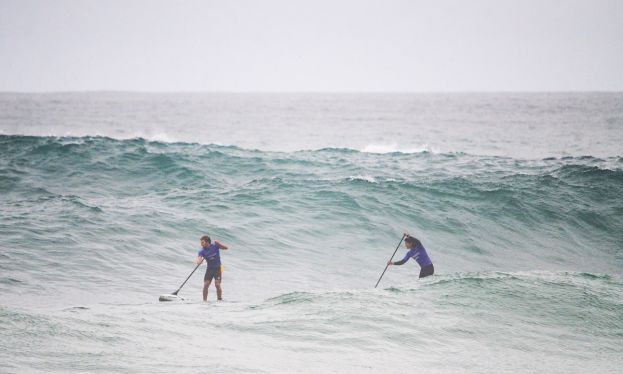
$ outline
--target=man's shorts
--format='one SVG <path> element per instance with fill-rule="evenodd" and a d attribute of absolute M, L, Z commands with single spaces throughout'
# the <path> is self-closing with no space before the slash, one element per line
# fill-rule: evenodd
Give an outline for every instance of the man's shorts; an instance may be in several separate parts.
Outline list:
<path fill-rule="evenodd" d="M 222 273 L 221 272 L 221 266 L 214 268 L 207 268 L 204 277 L 204 282 L 208 281 L 212 281 L 212 279 L 219 281 L 221 280 Z"/>
<path fill-rule="evenodd" d="M 422 267 L 419 275 L 419 278 L 423 278 L 434 274 L 434 267 L 432 263 L 431 264 L 426 266 Z"/>

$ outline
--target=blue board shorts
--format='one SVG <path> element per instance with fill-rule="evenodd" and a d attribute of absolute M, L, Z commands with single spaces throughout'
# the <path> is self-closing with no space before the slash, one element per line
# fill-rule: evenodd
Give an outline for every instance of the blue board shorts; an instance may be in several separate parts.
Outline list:
<path fill-rule="evenodd" d="M 221 266 L 214 268 L 207 268 L 204 277 L 204 282 L 209 281 L 213 279 L 220 281 L 222 276 L 221 271 Z"/>

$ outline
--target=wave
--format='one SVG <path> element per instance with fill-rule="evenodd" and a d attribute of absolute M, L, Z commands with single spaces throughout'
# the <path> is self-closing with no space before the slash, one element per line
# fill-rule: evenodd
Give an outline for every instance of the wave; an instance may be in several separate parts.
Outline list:
<path fill-rule="evenodd" d="M 4 161 L 0 166 L 0 189 L 5 192 L 30 193 L 36 195 L 73 195 L 62 191 L 62 183 L 31 183 L 42 178 L 59 178 L 63 181 L 89 185 L 94 178 L 103 182 L 121 181 L 124 188 L 130 183 L 152 188 L 162 184 L 184 188 L 194 184 L 214 189 L 217 183 L 228 178 L 230 186 L 242 189 L 249 189 L 254 193 L 266 187 L 290 189 L 311 186 L 321 189 L 344 188 L 364 189 L 369 187 L 383 188 L 387 194 L 433 194 L 438 197 L 504 204 L 519 209 L 547 197 L 547 204 L 569 203 L 574 200 L 593 205 L 609 202 L 615 209 L 619 209 L 623 173 L 621 158 L 603 159 L 588 157 L 525 161 L 506 158 L 450 154 L 430 157 L 419 154 L 381 155 L 361 153 L 352 150 L 334 149 L 289 153 L 275 153 L 212 145 L 208 146 L 184 143 L 166 144 L 139 139 L 118 141 L 107 138 L 53 138 L 0 136 L 1 154 Z M 72 199 L 79 202 L 79 194 L 75 193 Z"/>
<path fill-rule="evenodd" d="M 623 171 L 620 158 L 605 160 L 587 157 L 525 161 L 499 157 L 483 157 L 464 154 L 424 156 L 420 154 L 381 155 L 361 153 L 346 149 L 334 149 L 289 153 L 277 153 L 211 145 L 207 146 L 183 143 L 167 144 L 139 139 L 120 141 L 104 138 L 61 138 L 0 136 L 1 154 L 4 161 L 0 166 L 0 187 L 1 191 L 40 196 L 60 196 L 93 209 L 99 208 L 81 200 L 78 193 L 66 193 L 62 181 L 79 190 L 78 182 L 92 187 L 91 180 L 107 183 L 112 190 L 139 187 L 161 190 L 161 186 L 189 189 L 192 185 L 210 189 L 227 179 L 230 186 L 242 192 L 302 190 L 312 187 L 318 190 L 348 189 L 348 193 L 371 188 L 370 192 L 395 196 L 426 196 L 464 202 L 478 202 L 486 205 L 499 204 L 519 210 L 540 202 L 565 212 L 579 205 L 572 202 L 592 205 L 606 203 L 619 210 Z M 41 178 L 61 179 L 56 183 L 41 182 Z"/>
<path fill-rule="evenodd" d="M 261 267 L 274 261 L 292 262 L 292 253 L 300 250 L 309 266 L 322 266 L 321 254 L 331 248 L 317 248 L 320 237 L 345 247 L 362 245 L 357 238 L 390 240 L 401 229 L 415 226 L 433 248 L 442 249 L 450 271 L 458 270 L 452 266 L 479 270 L 485 264 L 496 270 L 538 267 L 569 267 L 575 269 L 611 271 L 619 263 L 623 226 L 623 175 L 620 158 L 606 159 L 588 157 L 529 160 L 461 154 L 375 154 L 335 148 L 300 152 L 265 152 L 227 146 L 152 142 L 142 139 L 120 141 L 108 138 L 68 138 L 0 136 L 0 192 L 4 198 L 0 227 L 5 235 L 0 243 L 11 258 L 22 248 L 19 240 L 26 240 L 30 252 L 37 242 L 48 239 L 61 253 L 77 251 L 74 272 L 88 256 L 80 250 L 94 240 L 114 238 L 117 244 L 99 244 L 106 249 L 91 259 L 94 266 L 109 268 L 144 261 L 132 248 L 140 248 L 149 237 L 159 244 L 149 244 L 155 259 L 144 268 L 160 268 L 175 258 L 180 239 L 206 230 L 251 248 L 266 246 L 266 251 L 253 250 L 255 263 Z M 375 250 L 364 245 L 363 252 L 371 256 Z"/>
<path fill-rule="evenodd" d="M 524 271 L 520 272 L 480 272 L 437 275 L 425 279 L 380 289 L 366 289 L 298 291 L 284 293 L 248 307 L 252 310 L 263 310 L 275 313 L 288 313 L 289 319 L 298 319 L 301 312 L 305 315 L 317 311 L 327 319 L 339 318 L 366 305 L 366 310 L 371 314 L 385 313 L 389 310 L 406 312 L 414 305 L 425 308 L 433 308 L 436 312 L 444 314 L 455 310 L 462 315 L 476 318 L 485 311 L 510 318 L 529 318 L 536 323 L 546 323 L 572 326 L 589 314 L 593 316 L 590 324 L 601 335 L 621 335 L 616 330 L 620 324 L 621 312 L 613 312 L 622 310 L 623 284 L 620 278 L 608 274 L 561 271 Z M 563 316 L 556 314 L 565 311 Z"/>
<path fill-rule="evenodd" d="M 615 169 L 620 169 L 623 164 L 623 156 L 615 156 L 603 158 L 588 155 L 578 156 L 552 157 L 530 160 L 515 159 L 503 156 L 491 156 L 452 151 L 443 152 L 426 144 L 419 147 L 399 147 L 397 143 L 385 144 L 369 144 L 361 148 L 328 147 L 313 149 L 303 149 L 289 152 L 277 151 L 266 151 L 253 148 L 246 148 L 235 145 L 228 145 L 220 143 L 212 143 L 190 142 L 173 140 L 165 135 L 153 137 L 135 136 L 124 137 L 94 136 L 40 136 L 0 134 L 0 144 L 15 149 L 19 147 L 31 147 L 30 152 L 37 153 L 56 152 L 60 154 L 71 152 L 81 146 L 95 146 L 104 147 L 108 146 L 125 147 L 133 151 L 145 151 L 147 147 L 159 148 L 163 151 L 167 151 L 167 147 L 171 147 L 170 150 L 223 152 L 225 151 L 250 153 L 273 156 L 284 155 L 327 154 L 366 154 L 383 156 L 402 155 L 422 156 L 431 155 L 452 159 L 463 157 L 473 158 L 482 160 L 517 161 L 528 163 L 534 162 L 549 163 L 555 162 L 566 163 L 580 162 L 584 164 L 606 164 L 619 166 Z"/>

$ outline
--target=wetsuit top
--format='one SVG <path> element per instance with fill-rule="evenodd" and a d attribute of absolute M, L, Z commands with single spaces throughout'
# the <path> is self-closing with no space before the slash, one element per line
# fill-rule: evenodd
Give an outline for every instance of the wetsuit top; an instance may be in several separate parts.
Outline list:
<path fill-rule="evenodd" d="M 413 258 L 421 267 L 424 267 L 433 264 L 429 257 L 423 245 L 420 244 L 409 250 L 405 256 L 402 260 L 395 263 L 395 265 L 401 265 L 405 263 L 409 258 Z"/>
<path fill-rule="evenodd" d="M 208 268 L 217 268 L 221 266 L 219 245 L 215 244 L 211 244 L 208 248 L 201 248 L 198 253 L 198 256 L 205 258 Z"/>

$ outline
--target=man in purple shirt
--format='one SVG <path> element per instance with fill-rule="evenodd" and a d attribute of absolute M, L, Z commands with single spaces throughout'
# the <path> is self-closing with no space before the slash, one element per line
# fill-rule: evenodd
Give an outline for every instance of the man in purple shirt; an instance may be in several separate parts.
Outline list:
<path fill-rule="evenodd" d="M 421 278 L 435 274 L 434 273 L 434 267 L 431 260 L 422 244 L 418 239 L 411 236 L 405 233 L 405 247 L 409 250 L 405 256 L 401 261 L 394 262 L 388 261 L 387 265 L 402 265 L 412 258 L 420 265 L 421 269 L 419 276 Z"/>
<path fill-rule="evenodd" d="M 201 243 L 202 249 L 198 251 L 198 256 L 195 262 L 199 265 L 205 259 L 207 263 L 206 272 L 204 276 L 203 296 L 203 300 L 207 301 L 208 292 L 212 279 L 214 279 L 217 292 L 217 299 L 222 301 L 222 291 L 221 287 L 222 273 L 222 265 L 220 259 L 220 249 L 226 250 L 229 248 L 222 244 L 216 239 L 213 245 L 209 236 L 206 235 L 201 237 Z"/>

